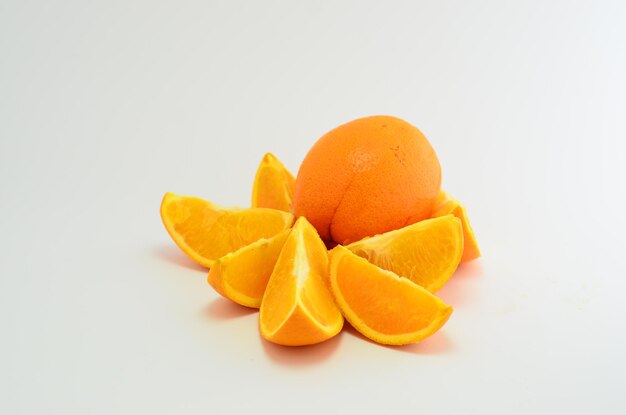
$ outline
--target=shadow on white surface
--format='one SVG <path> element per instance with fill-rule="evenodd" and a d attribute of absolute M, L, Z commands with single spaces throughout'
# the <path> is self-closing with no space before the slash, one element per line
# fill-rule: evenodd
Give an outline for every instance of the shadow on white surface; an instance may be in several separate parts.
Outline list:
<path fill-rule="evenodd" d="M 348 334 L 359 338 L 376 346 L 385 348 L 405 353 L 411 353 L 419 355 L 439 355 L 449 353 L 453 351 L 454 347 L 453 343 L 443 330 L 436 333 L 430 337 L 418 343 L 401 346 L 386 345 L 382 345 L 367 338 L 360 333 L 346 321 L 343 331 Z"/>
<path fill-rule="evenodd" d="M 299 366 L 314 365 L 330 358 L 338 349 L 343 333 L 339 333 L 338 335 L 327 341 L 315 345 L 292 347 L 294 346 L 283 346 L 275 344 L 265 340 L 259 335 L 260 340 L 267 356 L 272 360 L 282 365 L 289 366 Z"/>
<path fill-rule="evenodd" d="M 200 271 L 204 273 L 208 273 L 208 269 L 196 263 L 185 255 L 179 248 L 173 245 L 160 245 L 154 247 L 153 250 L 154 255 L 167 262 L 184 267 L 185 268 L 196 271 Z"/>
<path fill-rule="evenodd" d="M 206 306 L 202 311 L 203 315 L 207 316 L 214 319 L 227 320 L 246 316 L 257 312 L 259 310 L 242 306 L 222 297 L 218 297 Z"/>
<path fill-rule="evenodd" d="M 446 334 L 445 329 L 436 333 L 430 337 L 418 343 L 404 346 L 386 346 L 386 347 L 397 350 L 401 352 L 422 355 L 441 355 L 451 353 L 454 349 L 454 345 L 450 337 Z"/>
<path fill-rule="evenodd" d="M 469 304 L 475 303 L 473 299 L 473 284 L 468 284 L 473 280 L 483 275 L 483 268 L 480 258 L 473 261 L 461 264 L 454 274 L 442 289 L 435 294 L 447 303 L 455 308 Z"/>

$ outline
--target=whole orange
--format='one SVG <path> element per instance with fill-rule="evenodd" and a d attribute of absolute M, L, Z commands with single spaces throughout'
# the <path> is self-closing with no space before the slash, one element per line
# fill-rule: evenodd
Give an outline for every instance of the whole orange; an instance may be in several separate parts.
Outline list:
<path fill-rule="evenodd" d="M 429 217 L 440 188 L 441 180 L 441 168 L 435 151 L 420 130 L 402 119 L 390 116 L 371 116 L 351 121 L 332 130 L 319 139 L 309 151 L 299 169 L 293 201 L 293 210 L 296 217 L 304 216 L 312 223 L 324 240 L 344 244 L 402 227 Z"/>

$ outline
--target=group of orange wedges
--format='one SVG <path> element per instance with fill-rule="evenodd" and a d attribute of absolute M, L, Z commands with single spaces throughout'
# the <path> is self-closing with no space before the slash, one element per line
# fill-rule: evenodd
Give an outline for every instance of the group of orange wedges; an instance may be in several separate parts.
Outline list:
<path fill-rule="evenodd" d="M 477 258 L 480 253 L 464 207 L 442 190 L 430 218 L 405 227 L 328 250 L 313 226 L 303 216 L 296 220 L 291 212 L 291 202 L 295 184 L 294 177 L 275 156 L 268 152 L 263 158 L 255 176 L 251 208 L 225 208 L 200 198 L 166 193 L 161 204 L 161 218 L 169 234 L 182 251 L 199 264 L 209 268 L 208 283 L 221 295 L 245 307 L 260 308 L 259 319 L 260 334 L 267 340 L 278 344 L 293 346 L 314 344 L 330 339 L 341 331 L 345 319 L 365 337 L 382 344 L 399 345 L 417 342 L 431 335 L 444 325 L 452 313 L 452 308 L 434 295 L 450 278 L 460 263 Z"/>

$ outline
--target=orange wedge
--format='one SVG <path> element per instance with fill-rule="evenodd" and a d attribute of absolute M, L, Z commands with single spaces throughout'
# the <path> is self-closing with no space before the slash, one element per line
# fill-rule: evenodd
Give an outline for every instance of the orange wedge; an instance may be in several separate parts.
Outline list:
<path fill-rule="evenodd" d="M 470 224 L 465 207 L 457 200 L 452 197 L 446 192 L 441 190 L 436 201 L 431 217 L 439 217 L 452 214 L 461 220 L 464 239 L 464 245 L 463 254 L 461 259 L 461 263 L 473 260 L 481 256 L 480 250 L 478 246 L 477 241 Z"/>
<path fill-rule="evenodd" d="M 268 284 L 260 307 L 259 326 L 261 334 L 266 340 L 279 344 L 293 346 L 315 344 L 331 338 L 340 332 L 343 325 L 343 317 L 334 301 L 327 285 L 328 273 L 328 258 L 325 246 L 314 227 L 303 217 L 297 220 L 284 245 Z"/>
<path fill-rule="evenodd" d="M 225 208 L 200 198 L 166 193 L 163 198 L 160 211 L 164 226 L 176 244 L 192 259 L 203 266 L 211 267 L 215 260 L 231 252 L 260 239 L 273 236 L 290 227 L 293 222 L 293 215 L 283 211 L 271 209 L 255 208 L 242 209 L 236 208 Z"/>
<path fill-rule="evenodd" d="M 346 246 L 346 248 L 381 268 L 407 278 L 431 292 L 436 292 L 446 283 L 458 266 L 463 252 L 463 238 L 461 221 L 452 215 L 426 220 L 393 231 L 360 240 Z"/>
<path fill-rule="evenodd" d="M 252 196 L 252 207 L 256 207 L 271 208 L 291 212 L 292 198 L 295 188 L 295 180 L 293 176 L 277 158 L 272 153 L 267 153 L 263 158 L 257 170 L 254 182 Z"/>
<path fill-rule="evenodd" d="M 208 283 L 221 295 L 243 306 L 254 308 L 260 307 L 264 292 L 281 250 L 290 231 L 285 230 L 270 238 L 264 238 L 243 247 L 222 257 L 215 262 L 208 273 Z"/>
<path fill-rule="evenodd" d="M 330 251 L 330 282 L 332 291 L 343 314 L 355 329 L 368 338 L 382 344 L 401 345 L 417 342 L 433 334 L 442 327 L 451 315 L 453 308 L 418 285 L 389 271 L 384 270 L 355 255 L 343 246 L 339 245 Z"/>

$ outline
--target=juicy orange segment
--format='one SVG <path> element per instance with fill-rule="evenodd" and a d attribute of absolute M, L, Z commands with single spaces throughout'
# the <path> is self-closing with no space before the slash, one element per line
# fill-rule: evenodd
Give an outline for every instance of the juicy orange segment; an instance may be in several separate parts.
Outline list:
<path fill-rule="evenodd" d="M 211 267 L 215 260 L 230 252 L 256 241 L 261 238 L 268 238 L 290 227 L 293 222 L 293 215 L 283 211 L 271 209 L 255 208 L 242 209 L 236 208 L 225 208 L 200 198 L 166 193 L 163 198 L 160 211 L 164 226 L 176 244 L 192 259 L 203 266 Z"/>
<path fill-rule="evenodd" d="M 436 201 L 431 217 L 439 217 L 452 214 L 461 220 L 464 239 L 464 246 L 461 263 L 473 260 L 481 256 L 480 250 L 478 246 L 476 238 L 470 224 L 465 207 L 461 205 L 459 201 L 455 199 L 446 192 L 441 190 Z"/>
<path fill-rule="evenodd" d="M 243 306 L 259 309 L 264 292 L 281 250 L 290 231 L 285 230 L 270 238 L 264 238 L 245 246 L 218 259 L 211 268 L 207 278 L 210 285 L 223 296 Z"/>
<path fill-rule="evenodd" d="M 463 252 L 463 239 L 461 221 L 452 215 L 421 221 L 403 228 L 360 240 L 346 246 L 351 251 L 381 268 L 407 278 L 431 292 L 436 292 L 446 283 L 458 266 Z"/>
<path fill-rule="evenodd" d="M 384 270 L 354 254 L 344 247 L 339 245 L 330 251 L 330 282 L 332 291 L 343 314 L 353 327 L 366 337 L 383 344 L 400 345 L 417 342 L 433 334 L 445 324 L 454 309 L 418 285 L 389 271 Z"/>
<path fill-rule="evenodd" d="M 252 196 L 252 207 L 256 207 L 271 208 L 291 212 L 292 203 L 292 199 L 295 187 L 295 180 L 293 176 L 277 158 L 272 153 L 267 153 L 263 158 L 257 170 L 254 182 Z"/>
<path fill-rule="evenodd" d="M 329 291 L 327 283 L 328 273 L 328 260 L 327 251 L 315 228 L 303 217 L 297 220 L 284 245 L 268 284 L 260 307 L 259 326 L 261 334 L 266 340 L 279 344 L 293 346 L 314 344 L 327 340 L 340 332 L 343 325 L 343 318 Z"/>

